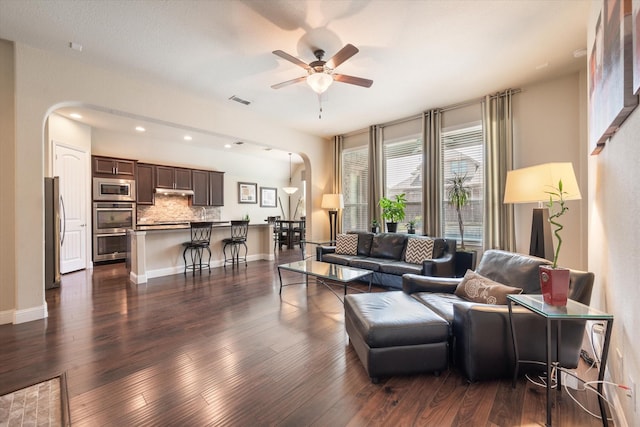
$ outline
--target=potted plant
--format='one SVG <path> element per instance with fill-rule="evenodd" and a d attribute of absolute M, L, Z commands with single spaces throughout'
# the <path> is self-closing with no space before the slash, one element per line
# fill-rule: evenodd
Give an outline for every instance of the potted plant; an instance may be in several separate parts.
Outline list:
<path fill-rule="evenodd" d="M 468 204 L 471 194 L 471 187 L 467 184 L 471 177 L 454 173 L 453 177 L 448 179 L 449 186 L 447 192 L 448 202 L 455 208 L 457 215 L 460 237 L 460 251 L 456 251 L 456 276 L 461 277 L 465 274 L 468 269 L 474 270 L 476 262 L 476 251 L 467 251 L 464 242 L 464 223 L 462 215 L 462 209 Z"/>
<path fill-rule="evenodd" d="M 567 193 L 563 189 L 562 179 L 558 181 L 558 186 L 551 191 L 546 192 L 549 196 L 549 200 L 546 206 L 550 209 L 549 223 L 555 228 L 554 233 L 556 237 L 556 245 L 553 258 L 552 265 L 540 266 L 540 281 L 544 302 L 556 306 L 566 306 L 569 288 L 570 270 L 565 268 L 559 268 L 557 263 L 562 243 L 562 239 L 560 233 L 564 226 L 557 220 L 568 211 L 564 198 Z"/>
<path fill-rule="evenodd" d="M 383 197 L 380 199 L 379 204 L 382 210 L 382 217 L 386 222 L 388 232 L 396 232 L 398 222 L 403 220 L 405 217 L 406 197 L 404 192 L 400 194 L 396 195 L 394 199 Z"/>
<path fill-rule="evenodd" d="M 371 221 L 371 232 L 376 233 L 380 232 L 379 231 L 379 223 L 376 218 Z"/>
<path fill-rule="evenodd" d="M 408 221 L 407 224 L 407 233 L 410 234 L 415 234 L 416 232 L 415 228 L 416 224 L 417 223 L 419 218 L 417 217 L 413 219 Z"/>

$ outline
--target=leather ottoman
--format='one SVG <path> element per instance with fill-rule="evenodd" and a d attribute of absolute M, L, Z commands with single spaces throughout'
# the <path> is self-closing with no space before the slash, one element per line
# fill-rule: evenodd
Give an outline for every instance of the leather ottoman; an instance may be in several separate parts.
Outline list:
<path fill-rule="evenodd" d="M 345 325 L 351 343 L 373 383 L 377 383 L 380 377 L 405 374 L 433 372 L 437 375 L 448 367 L 448 348 L 449 326 L 448 322 L 409 295 L 401 291 L 392 291 L 383 293 L 353 294 L 345 296 Z"/>

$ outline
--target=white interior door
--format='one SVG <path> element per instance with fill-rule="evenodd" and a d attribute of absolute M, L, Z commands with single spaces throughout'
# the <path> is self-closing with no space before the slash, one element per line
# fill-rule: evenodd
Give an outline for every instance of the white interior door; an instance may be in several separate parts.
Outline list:
<path fill-rule="evenodd" d="M 55 149 L 54 175 L 60 177 L 61 216 L 62 220 L 61 229 L 62 233 L 60 259 L 60 269 L 62 274 L 87 268 L 87 208 L 86 191 L 89 178 L 87 168 L 87 153 L 81 149 L 69 147 L 55 142 Z"/>

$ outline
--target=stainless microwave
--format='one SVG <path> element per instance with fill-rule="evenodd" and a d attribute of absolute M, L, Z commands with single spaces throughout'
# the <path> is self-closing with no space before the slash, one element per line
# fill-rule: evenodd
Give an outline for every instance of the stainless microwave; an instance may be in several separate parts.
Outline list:
<path fill-rule="evenodd" d="M 135 190 L 135 181 L 132 180 L 95 177 L 93 179 L 93 199 L 97 201 L 136 201 Z"/>

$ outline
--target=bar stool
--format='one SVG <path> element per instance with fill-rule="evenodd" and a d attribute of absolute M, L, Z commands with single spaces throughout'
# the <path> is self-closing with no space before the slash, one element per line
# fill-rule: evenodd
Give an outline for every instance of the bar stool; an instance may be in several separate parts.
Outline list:
<path fill-rule="evenodd" d="M 247 263 L 246 258 L 248 252 L 248 248 L 246 244 L 248 232 L 248 227 L 249 221 L 239 220 L 231 220 L 231 237 L 223 239 L 223 251 L 225 258 L 225 269 L 227 263 L 231 263 L 232 265 L 239 264 L 239 254 L 241 246 L 244 246 L 245 252 L 243 259 L 246 267 Z M 227 247 L 230 247 L 230 258 L 227 254 Z"/>
<path fill-rule="evenodd" d="M 211 249 L 209 248 L 213 222 L 190 222 L 191 240 L 183 243 L 184 248 L 183 257 L 185 265 L 184 274 L 186 275 L 188 269 L 192 269 L 194 275 L 197 268 L 201 274 L 203 266 L 210 271 Z M 202 264 L 202 257 L 205 249 L 209 252 L 209 258 L 207 264 Z M 191 264 L 187 264 L 187 259 L 186 255 L 187 251 L 190 251 L 190 256 Z"/>

